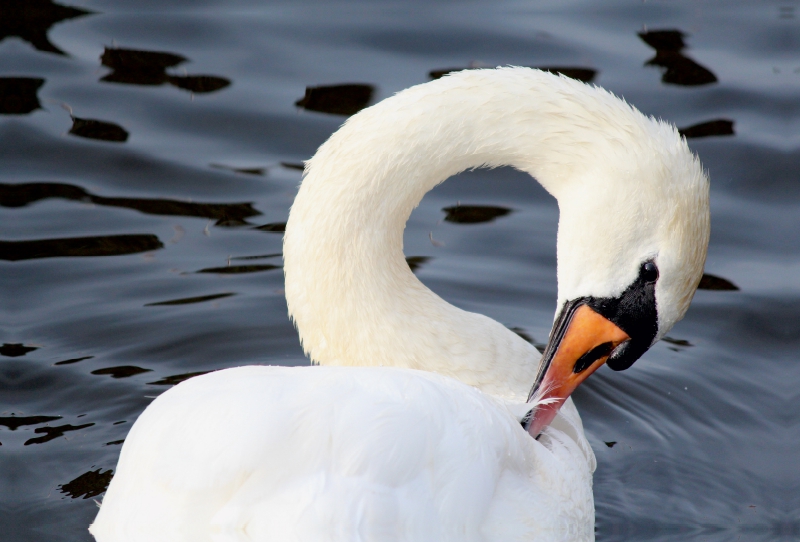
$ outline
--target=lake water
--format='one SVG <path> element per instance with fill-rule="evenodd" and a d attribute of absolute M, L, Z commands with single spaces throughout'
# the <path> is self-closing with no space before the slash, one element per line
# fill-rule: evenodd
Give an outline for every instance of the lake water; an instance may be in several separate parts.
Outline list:
<path fill-rule="evenodd" d="M 797 353 L 800 346 L 800 17 L 797 1 L 687 1 L 269 2 L 178 1 L 0 0 L 0 423 L 0 531 L 3 541 L 90 541 L 87 529 L 131 424 L 154 397 L 193 373 L 249 364 L 307 365 L 286 313 L 281 266 L 281 230 L 301 176 L 297 168 L 354 110 L 451 69 L 508 64 L 554 68 L 607 87 L 648 114 L 669 119 L 685 131 L 712 178 L 712 234 L 706 271 L 740 288 L 700 290 L 683 322 L 624 374 L 602 369 L 574 394 L 599 462 L 595 483 L 598 540 L 793 540 L 800 537 L 800 365 Z M 535 182 L 510 169 L 464 173 L 431 192 L 412 216 L 405 235 L 406 251 L 421 281 L 458 306 L 487 314 L 539 343 L 546 341 L 555 308 L 555 203 Z M 305 87 L 362 85 L 308 93 Z"/>

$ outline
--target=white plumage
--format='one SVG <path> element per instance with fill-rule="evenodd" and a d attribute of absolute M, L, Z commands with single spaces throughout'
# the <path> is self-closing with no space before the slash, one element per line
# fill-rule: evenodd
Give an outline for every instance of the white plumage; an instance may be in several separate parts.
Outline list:
<path fill-rule="evenodd" d="M 535 70 L 508 68 L 464 72 L 406 90 L 354 116 L 311 159 L 287 224 L 284 245 L 287 302 L 304 347 L 315 363 L 350 367 L 245 367 L 208 374 L 182 383 L 156 399 L 138 419 L 125 442 L 116 472 L 91 531 L 99 542 L 306 541 L 593 540 L 594 515 L 591 488 L 594 459 L 571 399 L 537 442 L 518 423 L 541 356 L 530 345 L 496 321 L 451 306 L 420 283 L 405 264 L 401 239 L 407 218 L 427 191 L 453 174 L 472 167 L 509 165 L 528 172 L 560 201 L 558 249 L 559 304 L 579 296 L 618 296 L 636 277 L 642 261 L 655 261 L 661 274 L 654 288 L 658 304 L 656 341 L 685 313 L 702 272 L 709 231 L 707 177 L 673 126 L 648 118 L 604 90 Z"/>
<path fill-rule="evenodd" d="M 590 483 L 595 458 L 582 436 L 580 421 L 574 409 L 561 419 L 566 432 L 552 429 L 539 442 L 529 437 L 503 403 L 457 381 L 431 373 L 406 369 L 241 367 L 191 379 L 156 399 L 139 419 L 127 438 L 115 476 L 92 531 L 98 540 L 167 542 L 240 541 L 435 541 L 590 540 L 594 518 Z"/>

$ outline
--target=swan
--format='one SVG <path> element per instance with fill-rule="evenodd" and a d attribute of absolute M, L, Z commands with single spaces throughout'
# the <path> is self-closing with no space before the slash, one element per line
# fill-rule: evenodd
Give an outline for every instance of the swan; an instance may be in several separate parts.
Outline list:
<path fill-rule="evenodd" d="M 90 531 L 98 541 L 229 541 L 594 540 L 594 509 L 591 485 L 595 459 L 569 394 L 604 362 L 617 371 L 627 368 L 684 315 L 701 277 L 709 236 L 709 184 L 705 171 L 672 125 L 648 117 L 605 90 L 538 70 L 511 67 L 461 72 L 407 89 L 353 116 L 309 160 L 286 226 L 284 250 L 286 300 L 306 354 L 320 367 L 238 367 L 193 378 L 158 396 L 135 422 L 123 446 L 116 472 Z M 558 307 L 548 344 L 541 358 L 531 345 L 489 317 L 456 309 L 424 286 L 407 267 L 402 250 L 405 223 L 426 192 L 449 177 L 469 168 L 509 166 L 528 173 L 557 199 L 560 211 L 557 244 Z"/>

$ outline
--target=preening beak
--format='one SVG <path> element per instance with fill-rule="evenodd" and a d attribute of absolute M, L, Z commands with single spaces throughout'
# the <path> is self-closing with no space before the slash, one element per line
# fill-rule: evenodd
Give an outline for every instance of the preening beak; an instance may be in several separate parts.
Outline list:
<path fill-rule="evenodd" d="M 573 302 L 565 305 L 555 324 L 548 344 L 543 355 L 541 366 L 528 401 L 539 404 L 524 424 L 531 435 L 536 438 L 553 419 L 564 402 L 581 383 L 607 360 L 609 356 L 617 347 L 630 339 L 629 335 L 608 319 L 601 315 L 588 305 L 580 302 Z"/>

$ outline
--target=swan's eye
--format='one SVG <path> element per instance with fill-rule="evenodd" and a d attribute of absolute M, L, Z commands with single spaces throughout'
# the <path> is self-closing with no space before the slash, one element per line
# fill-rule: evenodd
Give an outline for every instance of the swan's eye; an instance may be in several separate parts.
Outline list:
<path fill-rule="evenodd" d="M 652 261 L 647 261 L 643 266 L 641 271 L 641 275 L 644 281 L 648 283 L 654 283 L 658 279 L 659 275 L 658 270 L 656 266 Z"/>

